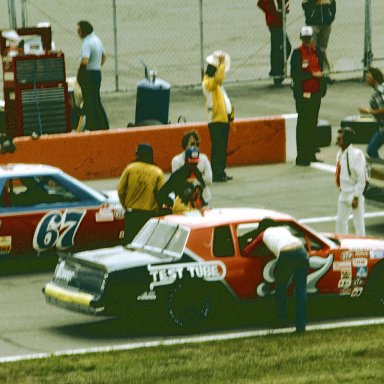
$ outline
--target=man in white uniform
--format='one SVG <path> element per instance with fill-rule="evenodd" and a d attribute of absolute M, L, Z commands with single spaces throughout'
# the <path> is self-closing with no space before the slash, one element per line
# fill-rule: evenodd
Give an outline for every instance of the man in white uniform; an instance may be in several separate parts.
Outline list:
<path fill-rule="evenodd" d="M 336 169 L 336 183 L 340 191 L 338 202 L 337 218 L 336 223 L 336 232 L 340 234 L 349 234 L 348 223 L 348 219 L 351 213 L 353 216 L 353 221 L 356 235 L 365 236 L 365 225 L 364 221 L 365 205 L 365 199 L 363 194 L 368 178 L 364 153 L 359 149 L 352 146 L 355 133 L 352 128 L 346 127 L 338 130 L 337 145 L 341 148 L 338 153 L 336 159 L 337 164 Z"/>

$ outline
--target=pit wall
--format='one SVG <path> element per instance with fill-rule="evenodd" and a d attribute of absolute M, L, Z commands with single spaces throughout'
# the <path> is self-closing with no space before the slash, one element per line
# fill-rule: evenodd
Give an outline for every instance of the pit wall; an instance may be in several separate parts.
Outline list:
<path fill-rule="evenodd" d="M 207 123 L 197 123 L 175 124 L 144 127 L 115 129 L 104 131 L 43 135 L 37 139 L 29 137 L 20 137 L 13 139 L 17 150 L 12 154 L 8 153 L 0 155 L 0 163 L 39 163 L 52 165 L 81 180 L 116 178 L 120 176 L 126 165 L 135 159 L 135 149 L 139 143 L 150 143 L 154 150 L 155 163 L 165 172 L 169 172 L 172 157 L 182 151 L 181 144 L 182 137 L 185 132 L 193 129 L 198 131 L 202 138 L 200 150 L 210 156 L 210 138 Z M 229 137 L 227 167 L 235 166 L 277 163 L 293 161 L 296 155 L 296 146 L 295 137 L 297 114 L 258 118 L 236 119 L 231 125 Z"/>

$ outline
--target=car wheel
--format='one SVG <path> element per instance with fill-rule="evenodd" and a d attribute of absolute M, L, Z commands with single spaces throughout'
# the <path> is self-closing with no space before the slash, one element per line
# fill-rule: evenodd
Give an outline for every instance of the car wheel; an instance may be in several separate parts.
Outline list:
<path fill-rule="evenodd" d="M 197 327 L 207 320 L 211 314 L 212 307 L 212 303 L 210 298 L 202 287 L 195 284 L 189 284 L 186 282 L 181 281 L 176 284 L 169 293 L 167 306 L 169 318 L 173 324 L 184 328 Z"/>

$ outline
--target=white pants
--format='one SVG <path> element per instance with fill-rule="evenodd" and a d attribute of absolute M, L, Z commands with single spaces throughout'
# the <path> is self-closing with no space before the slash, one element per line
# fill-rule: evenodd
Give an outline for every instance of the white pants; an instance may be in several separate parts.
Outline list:
<path fill-rule="evenodd" d="M 353 217 L 353 221 L 355 230 L 355 234 L 359 236 L 365 236 L 365 225 L 364 221 L 365 205 L 365 199 L 363 196 L 359 197 L 359 203 L 357 208 L 353 210 L 351 203 L 339 197 L 336 225 L 336 233 L 341 234 L 349 234 L 348 221 L 349 217 L 352 213 Z"/>

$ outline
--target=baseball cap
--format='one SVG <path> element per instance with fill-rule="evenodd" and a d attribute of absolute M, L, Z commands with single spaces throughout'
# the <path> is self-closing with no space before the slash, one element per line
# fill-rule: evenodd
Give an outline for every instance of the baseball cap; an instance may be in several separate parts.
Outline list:
<path fill-rule="evenodd" d="M 199 156 L 200 152 L 198 148 L 193 146 L 191 146 L 186 150 L 185 155 L 186 161 L 189 163 L 198 163 L 199 161 Z"/>
<path fill-rule="evenodd" d="M 300 34 L 300 37 L 312 37 L 313 35 L 313 28 L 310 26 L 306 26 L 302 27 Z"/>

